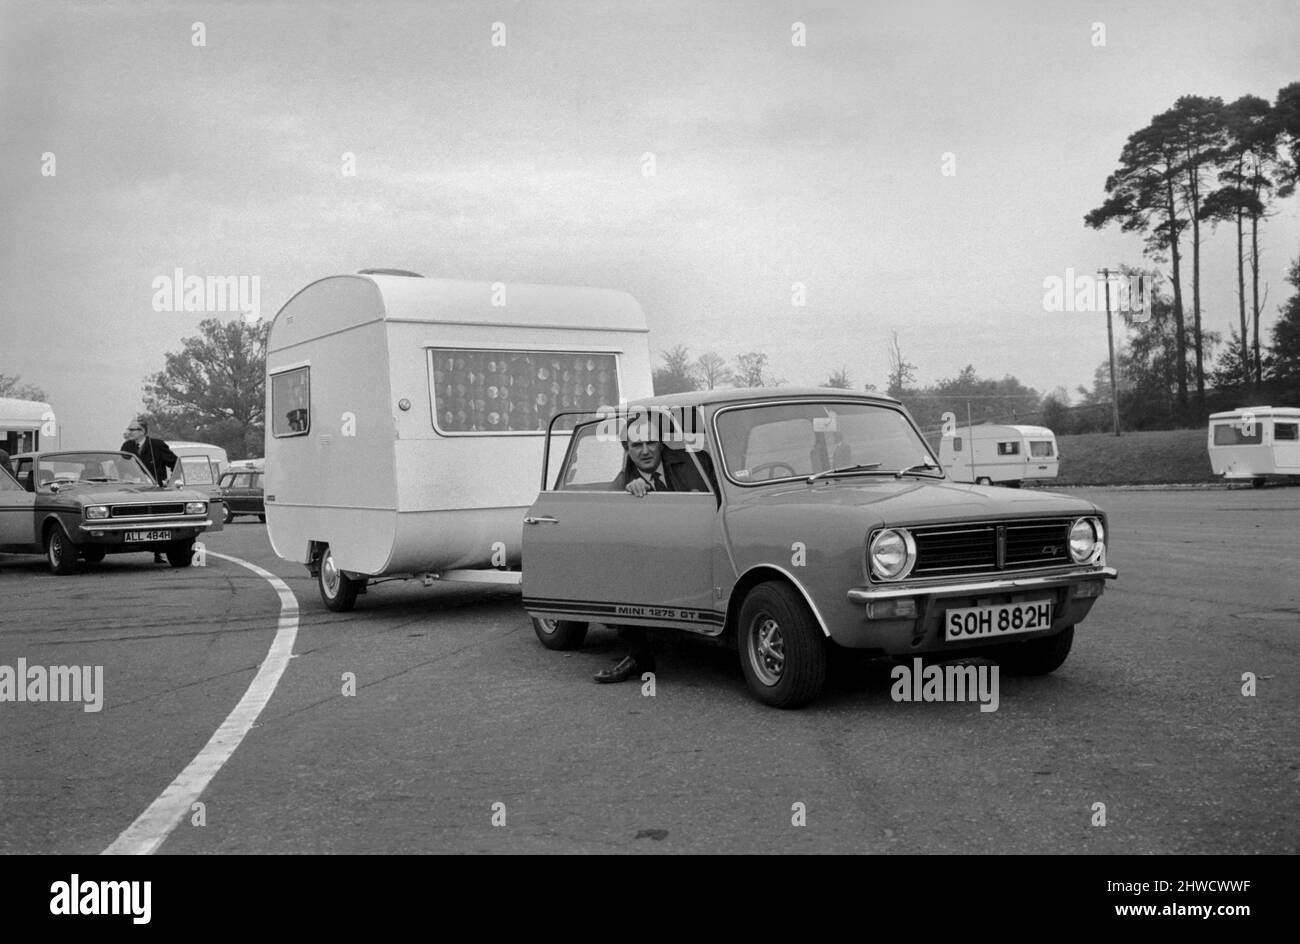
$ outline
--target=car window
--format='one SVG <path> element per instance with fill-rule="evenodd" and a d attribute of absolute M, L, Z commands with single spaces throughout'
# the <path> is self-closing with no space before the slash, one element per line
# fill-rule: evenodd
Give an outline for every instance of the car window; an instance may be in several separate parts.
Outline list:
<path fill-rule="evenodd" d="M 597 490 L 608 489 L 621 468 L 624 452 L 620 441 L 600 428 L 602 424 L 593 422 L 585 425 L 576 431 L 556 485 L 557 490 Z"/>
<path fill-rule="evenodd" d="M 15 478 L 9 475 L 6 471 L 0 470 L 0 491 L 25 491 Z"/>
<path fill-rule="evenodd" d="M 235 475 L 232 487 L 241 488 L 246 488 L 250 487 L 251 475 L 246 473 Z"/>
<path fill-rule="evenodd" d="M 256 488 L 263 488 L 263 473 L 257 473 L 253 475 L 251 487 Z"/>

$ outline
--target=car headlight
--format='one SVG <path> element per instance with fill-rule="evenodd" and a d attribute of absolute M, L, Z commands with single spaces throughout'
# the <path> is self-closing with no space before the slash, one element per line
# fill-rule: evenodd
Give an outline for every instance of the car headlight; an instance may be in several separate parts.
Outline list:
<path fill-rule="evenodd" d="M 882 580 L 898 580 L 907 576 L 916 562 L 916 544 L 909 531 L 888 529 L 880 532 L 871 540 L 868 555 L 872 572 Z"/>
<path fill-rule="evenodd" d="M 1097 518 L 1082 518 L 1075 521 L 1069 532 L 1069 547 L 1071 558 L 1075 563 L 1090 563 L 1099 560 L 1104 550 L 1104 528 Z"/>
<path fill-rule="evenodd" d="M 206 513 L 207 509 L 207 502 L 187 502 L 185 506 L 185 513 L 188 515 L 201 515 Z"/>
<path fill-rule="evenodd" d="M 104 505 L 86 506 L 84 510 L 84 515 L 86 519 L 105 519 L 110 517 L 110 511 L 108 506 Z"/>

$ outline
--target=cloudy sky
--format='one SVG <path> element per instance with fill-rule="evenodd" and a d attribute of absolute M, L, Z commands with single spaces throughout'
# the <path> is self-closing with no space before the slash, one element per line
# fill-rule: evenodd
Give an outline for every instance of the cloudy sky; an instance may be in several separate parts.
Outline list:
<path fill-rule="evenodd" d="M 370 266 L 404 267 L 430 276 L 603 286 L 629 290 L 645 308 L 655 352 L 685 343 L 692 353 L 766 351 L 775 375 L 814 385 L 842 366 L 856 385 L 885 385 L 891 331 L 926 384 L 973 365 L 982 376 L 1014 375 L 1041 392 L 1088 383 L 1107 349 L 1101 316 L 1044 312 L 1044 279 L 1142 259 L 1140 238 L 1083 227 L 1127 136 L 1184 94 L 1268 97 L 1300 75 L 1300 8 L 1293 2 L 716 2 L 234 3 L 0 2 L 0 204 L 0 371 L 45 388 L 63 424 L 64 446 L 117 446 L 126 417 L 140 408 L 143 382 L 205 315 L 153 311 L 153 279 L 166 274 L 257 276 L 266 317 L 311 279 Z M 1225 228 L 1204 247 L 1206 325 L 1226 334 L 1235 316 L 1233 240 Z M 1271 323 L 1288 260 L 1300 253 L 1300 200 L 1291 199 L 1267 225 L 1264 242 Z M 790 303 L 794 282 L 806 285 L 806 305 Z M 806 46 L 792 43 L 792 24 L 804 23 Z M 42 176 L 43 154 L 55 154 L 55 175 Z M 343 174 L 343 154 L 355 154 L 355 176 Z M 1105 46 L 1094 46 L 1094 23 L 1105 24 Z M 493 45 L 494 23 L 504 24 L 505 46 Z M 943 175 L 944 154 L 954 156 L 956 174 Z"/>

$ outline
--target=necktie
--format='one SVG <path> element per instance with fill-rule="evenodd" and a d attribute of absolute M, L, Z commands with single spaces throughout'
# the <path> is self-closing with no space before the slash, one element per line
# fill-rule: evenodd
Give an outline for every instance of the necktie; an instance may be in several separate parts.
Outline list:
<path fill-rule="evenodd" d="M 667 491 L 666 486 L 663 480 L 660 476 L 658 472 L 655 472 L 652 477 L 653 490 L 658 491 Z"/>

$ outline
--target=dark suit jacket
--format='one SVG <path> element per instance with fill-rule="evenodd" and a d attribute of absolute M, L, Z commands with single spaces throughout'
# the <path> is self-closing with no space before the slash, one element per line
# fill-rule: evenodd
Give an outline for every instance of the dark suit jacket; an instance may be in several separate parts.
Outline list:
<path fill-rule="evenodd" d="M 693 461 L 685 451 L 673 449 L 665 446 L 662 450 L 659 471 L 668 491 L 710 491 L 710 485 L 700 475 Z M 629 458 L 626 458 L 623 469 L 611 484 L 611 490 L 621 491 L 639 473 Z M 700 452 L 695 454 L 711 478 L 711 465 L 707 453 Z"/>
<path fill-rule="evenodd" d="M 146 437 L 137 449 L 135 442 L 130 440 L 123 443 L 120 451 L 138 456 L 158 485 L 164 485 L 170 472 L 177 465 L 178 458 L 171 450 L 166 442 L 160 439 Z"/>

